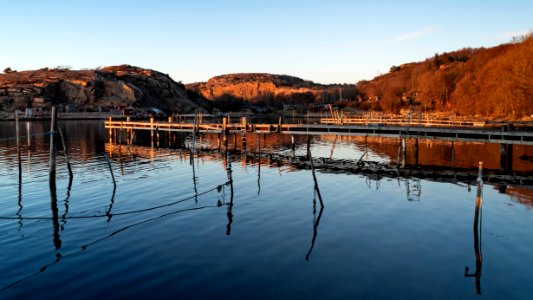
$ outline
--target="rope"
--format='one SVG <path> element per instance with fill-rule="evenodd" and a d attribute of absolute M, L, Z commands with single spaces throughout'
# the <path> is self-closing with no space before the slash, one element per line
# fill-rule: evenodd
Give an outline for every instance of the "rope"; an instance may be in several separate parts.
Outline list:
<path fill-rule="evenodd" d="M 190 200 L 216 190 L 221 190 L 224 186 L 229 184 L 229 181 L 225 183 L 217 186 L 213 188 L 200 193 L 195 193 L 194 195 L 186 197 L 176 201 L 152 207 L 141 209 L 129 211 L 120 212 L 116 213 L 111 213 L 91 215 L 87 215 L 69 216 L 63 219 L 85 219 L 96 218 L 107 217 L 132 214 L 150 211 L 165 207 L 168 207 L 185 201 Z M 52 217 L 44 217 L 38 216 L 30 217 L 8 216 L 0 216 L 0 220 L 52 220 Z"/>

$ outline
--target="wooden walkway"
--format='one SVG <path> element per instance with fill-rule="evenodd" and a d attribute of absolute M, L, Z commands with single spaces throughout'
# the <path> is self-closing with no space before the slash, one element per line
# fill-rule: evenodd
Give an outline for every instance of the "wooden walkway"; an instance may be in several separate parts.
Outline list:
<path fill-rule="evenodd" d="M 512 144 L 533 145 L 533 131 L 505 131 L 501 129 L 485 128 L 477 128 L 402 126 L 386 126 L 379 124 L 358 125 L 304 124 L 253 124 L 239 123 L 205 124 L 158 122 L 151 121 L 145 122 L 120 121 L 106 120 L 105 126 L 110 132 L 114 129 L 123 130 L 142 130 L 154 132 L 186 132 L 193 133 L 196 127 L 196 133 L 234 134 L 241 133 L 250 133 L 261 134 L 276 133 L 296 135 L 340 135 L 363 136 L 378 136 L 396 138 L 413 138 L 471 142 L 479 142 L 505 144 Z"/>

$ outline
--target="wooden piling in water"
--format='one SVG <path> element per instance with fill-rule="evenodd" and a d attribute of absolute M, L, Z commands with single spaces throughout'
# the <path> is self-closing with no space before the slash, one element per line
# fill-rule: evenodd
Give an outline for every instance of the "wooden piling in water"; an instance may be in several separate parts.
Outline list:
<path fill-rule="evenodd" d="M 64 136 L 60 127 L 58 127 L 58 131 L 60 138 L 64 155 L 66 161 L 69 174 L 69 176 L 72 180 L 73 177 L 73 174 L 70 162 L 69 163 L 67 148 L 65 141 Z"/>
<path fill-rule="evenodd" d="M 19 174 L 21 170 L 21 159 L 20 140 L 20 134 L 19 115 L 19 110 L 16 110 L 15 113 L 15 131 L 16 137 L 17 157 L 18 160 Z"/>
<path fill-rule="evenodd" d="M 109 128 L 109 143 L 112 143 L 113 141 L 113 129 L 111 128 Z M 112 121 L 112 117 L 109 117 L 108 121 L 111 123 Z"/>
<path fill-rule="evenodd" d="M 293 135 L 291 135 L 291 148 L 294 152 L 295 148 L 295 136 Z"/>
<path fill-rule="evenodd" d="M 150 119 L 150 130 L 151 144 L 153 147 L 154 143 L 154 119 L 152 116 Z"/>
<path fill-rule="evenodd" d="M 56 149 L 55 140 L 56 122 L 57 114 L 56 107 L 52 105 L 51 118 L 50 139 L 50 149 L 49 170 L 50 182 L 51 186 L 53 184 L 55 189 L 56 164 Z"/>
<path fill-rule="evenodd" d="M 483 161 L 479 161 L 478 174 L 477 181 L 478 185 L 480 183 L 482 183 L 482 173 L 483 165 Z"/>

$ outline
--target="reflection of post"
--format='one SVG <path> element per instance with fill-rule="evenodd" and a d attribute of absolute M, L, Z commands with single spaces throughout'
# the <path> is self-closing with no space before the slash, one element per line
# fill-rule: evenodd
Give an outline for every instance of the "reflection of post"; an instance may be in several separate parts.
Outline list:
<path fill-rule="evenodd" d="M 318 228 L 320 221 L 324 208 L 325 207 L 321 206 L 318 216 L 314 221 L 313 224 L 313 237 L 312 239 L 310 248 L 305 258 L 308 262 L 309 259 L 315 244 L 318 232 Z M 314 199 L 313 204 L 314 202 L 313 209 L 313 214 L 315 217 L 316 211 L 316 202 Z"/>
<path fill-rule="evenodd" d="M 17 151 L 18 169 L 18 206 L 19 208 L 17 212 L 18 217 L 19 221 L 19 231 L 20 233 L 23 225 L 22 218 L 22 207 L 23 209 L 22 202 L 22 165 L 21 156 L 20 143 L 19 120 L 19 112 L 17 109 L 15 112 L 15 120 L 16 142 Z"/>
<path fill-rule="evenodd" d="M 116 191 L 116 186 L 113 187 L 112 196 L 110 202 L 110 204 L 107 211 L 106 210 L 107 222 L 110 222 L 112 217 L 113 216 L 111 212 L 114 204 L 114 200 Z"/>
<path fill-rule="evenodd" d="M 260 193 L 260 189 L 261 189 L 260 185 L 261 167 L 261 143 L 260 134 L 258 134 L 258 196 Z"/>
<path fill-rule="evenodd" d="M 513 145 L 511 144 L 500 144 L 500 171 L 503 173 L 510 174 L 512 171 Z"/>
<path fill-rule="evenodd" d="M 415 139 L 414 151 L 415 161 L 415 166 L 418 166 L 419 162 L 419 139 L 417 139 L 419 138 Z"/>
<path fill-rule="evenodd" d="M 195 172 L 194 156 L 193 152 L 190 152 L 190 163 L 192 167 L 193 185 L 194 192 L 195 196 L 195 203 L 199 202 L 198 201 L 197 197 L 198 193 L 197 188 L 197 178 Z"/>
<path fill-rule="evenodd" d="M 315 221 L 314 219 L 313 228 L 313 237 L 312 239 L 311 246 L 306 256 L 306 260 L 309 260 L 310 255 L 313 249 L 317 236 L 319 223 L 321 218 L 324 207 L 317 180 L 314 167 L 312 155 L 310 150 L 308 147 L 308 153 L 307 153 L 311 167 L 314 183 L 314 192 L 316 192 L 316 196 L 318 196 L 320 203 L 321 208 L 318 216 Z M 315 217 L 316 209 L 316 197 L 314 197 L 313 200 L 313 214 Z"/>
<path fill-rule="evenodd" d="M 473 230 L 474 228 L 474 248 L 476 260 L 476 268 L 474 273 L 469 273 L 469 268 L 465 267 L 464 277 L 475 277 L 476 293 L 480 295 L 481 293 L 481 280 L 482 262 L 481 237 L 482 227 L 481 229 L 482 215 L 482 193 L 483 183 L 479 182 L 478 185 L 476 197 L 476 203 L 474 221 Z"/>
<path fill-rule="evenodd" d="M 226 152 L 227 160 L 227 174 L 230 187 L 230 202 L 228 206 L 227 213 L 228 221 L 226 231 L 226 235 L 230 235 L 231 233 L 231 226 L 233 219 L 232 209 L 233 207 L 234 192 L 232 175 L 231 162 L 229 154 L 229 152 Z"/>
<path fill-rule="evenodd" d="M 54 180 L 50 180 L 50 184 L 51 206 L 52 215 L 53 231 L 53 242 L 56 250 L 60 248 L 61 248 L 61 242 L 59 232 L 59 218 L 57 202 L 57 195 L 56 190 L 55 177 Z"/>

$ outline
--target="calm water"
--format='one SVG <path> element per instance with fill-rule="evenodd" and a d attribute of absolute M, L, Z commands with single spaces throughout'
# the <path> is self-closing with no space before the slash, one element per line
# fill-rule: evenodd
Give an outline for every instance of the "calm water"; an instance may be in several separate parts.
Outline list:
<path fill-rule="evenodd" d="M 496 186 L 483 185 L 477 235 L 474 229 L 477 187 L 464 184 L 443 183 L 412 178 L 376 178 L 353 174 L 316 173 L 325 208 L 321 209 L 310 170 L 299 170 L 289 165 L 272 163 L 265 158 L 260 164 L 236 153 L 227 158 L 224 152 L 201 150 L 191 166 L 189 152 L 175 146 L 186 138 L 179 135 L 171 148 L 162 136 L 160 148 L 151 148 L 146 136 L 137 135 L 134 147 L 119 146 L 111 142 L 101 122 L 69 121 L 61 124 L 68 141 L 74 177 L 71 188 L 64 158 L 58 155 L 57 194 L 51 195 L 48 180 L 48 137 L 37 133 L 47 132 L 47 124 L 33 122 L 29 128 L 34 135 L 29 146 L 26 138 L 21 139 L 21 181 L 20 185 L 15 140 L 5 140 L 14 135 L 14 123 L 0 123 L 0 255 L 0 299 L 106 298 L 219 299 L 343 299 L 352 298 L 393 299 L 530 299 L 533 295 L 533 192 L 526 187 L 508 187 L 506 193 L 499 193 Z M 315 137 L 311 149 L 314 156 L 357 160 L 366 152 L 363 159 L 388 163 L 396 161 L 397 140 L 324 137 Z M 499 145 L 434 143 L 420 142 L 420 164 L 473 167 L 482 159 L 490 169 L 498 166 Z M 291 154 L 290 136 L 273 135 L 261 140 L 262 152 Z M 514 165 L 524 173 L 533 169 L 527 156 L 533 154 L 527 147 L 516 147 Z M 200 148 L 217 148 L 217 138 L 202 137 Z M 297 137 L 296 156 L 305 154 L 305 138 Z M 115 188 L 103 152 L 110 154 L 116 183 Z M 249 136 L 247 150 L 257 152 L 257 137 Z M 26 134 L 26 123 L 21 123 L 21 134 Z"/>

